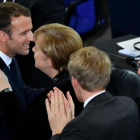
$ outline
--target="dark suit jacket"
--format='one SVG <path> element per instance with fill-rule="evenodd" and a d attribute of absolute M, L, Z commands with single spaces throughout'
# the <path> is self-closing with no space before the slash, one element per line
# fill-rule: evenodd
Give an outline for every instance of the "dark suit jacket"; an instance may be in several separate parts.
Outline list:
<path fill-rule="evenodd" d="M 16 74 L 14 76 L 11 72 L 2 59 L 0 57 L 0 69 L 6 74 L 14 92 L 7 93 L 4 95 L 0 95 L 0 102 L 1 100 L 0 107 L 0 139 L 3 140 L 3 139 L 10 140 L 11 135 L 15 134 L 16 129 L 17 131 L 17 126 L 24 117 L 28 111 L 33 101 L 44 89 L 38 89 L 40 90 L 34 89 L 32 89 L 24 84 L 21 78 L 20 72 L 15 58 L 13 58 L 13 60 L 15 67 Z"/>
<path fill-rule="evenodd" d="M 79 115 L 83 108 L 83 104 L 78 101 L 74 92 L 73 88 L 71 84 L 71 80 L 69 78 L 69 73 L 64 70 L 65 71 L 61 71 L 58 75 L 53 78 L 51 82 L 49 87 L 45 89 L 45 91 L 39 96 L 34 104 L 34 106 L 32 110 L 32 113 L 34 117 L 34 120 L 31 120 L 30 122 L 32 121 L 32 128 L 29 127 L 29 130 L 32 130 L 32 134 L 31 133 L 31 131 L 25 130 L 28 134 L 29 131 L 30 133 L 27 135 L 29 139 L 33 139 L 48 140 L 52 135 L 51 129 L 50 129 L 48 120 L 47 115 L 45 104 L 45 99 L 47 98 L 47 94 L 51 89 L 52 91 L 53 87 L 57 87 L 61 90 L 62 90 L 65 95 L 67 91 L 70 91 L 70 93 L 73 99 L 76 106 L 75 111 L 77 116 L 78 115 Z M 26 139 L 25 137 L 24 139 Z M 32 137 L 29 137 L 30 136 Z"/>
<path fill-rule="evenodd" d="M 138 109 L 136 105 L 133 100 L 127 97 L 115 97 L 110 94 L 110 93 L 106 92 L 104 93 L 99 95 L 92 99 L 87 105 L 80 115 L 66 125 L 61 134 L 55 135 L 50 139 L 53 140 L 62 140 L 60 139 L 67 140 L 137 140 L 138 138 L 139 120 L 138 113 Z"/>

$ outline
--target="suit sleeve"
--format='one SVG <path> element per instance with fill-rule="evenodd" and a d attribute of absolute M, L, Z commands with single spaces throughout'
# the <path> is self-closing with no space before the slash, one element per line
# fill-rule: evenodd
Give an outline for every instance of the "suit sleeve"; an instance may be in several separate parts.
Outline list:
<path fill-rule="evenodd" d="M 6 123 L 7 124 L 8 124 L 10 130 L 12 130 L 14 132 L 21 120 L 23 116 L 23 113 L 21 109 L 20 110 L 20 106 L 18 100 L 17 100 L 14 92 L 6 92 L 8 93 L 0 94 L 0 120 Z"/>
<path fill-rule="evenodd" d="M 43 88 L 37 89 L 33 88 L 35 89 L 31 88 L 23 83 L 23 88 L 26 100 L 27 105 L 30 106 L 31 106 L 33 102 L 45 89 Z"/>
<path fill-rule="evenodd" d="M 57 135 L 53 135 L 50 140 L 60 140 L 60 134 L 55 134 Z"/>
<path fill-rule="evenodd" d="M 79 125 L 75 122 L 77 121 L 73 121 L 73 120 L 65 126 L 61 134 L 53 135 L 50 140 L 84 140 L 89 138 L 85 138 L 84 134 L 86 133 L 82 131 L 84 130 L 83 129 L 79 127 Z"/>

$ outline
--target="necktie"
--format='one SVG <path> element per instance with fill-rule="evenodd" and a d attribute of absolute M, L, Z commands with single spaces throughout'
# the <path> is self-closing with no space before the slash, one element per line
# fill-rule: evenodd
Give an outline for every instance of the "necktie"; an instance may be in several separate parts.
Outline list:
<path fill-rule="evenodd" d="M 13 60 L 12 60 L 9 66 L 10 66 L 10 70 L 14 77 L 16 78 L 16 71 L 15 66 Z"/>

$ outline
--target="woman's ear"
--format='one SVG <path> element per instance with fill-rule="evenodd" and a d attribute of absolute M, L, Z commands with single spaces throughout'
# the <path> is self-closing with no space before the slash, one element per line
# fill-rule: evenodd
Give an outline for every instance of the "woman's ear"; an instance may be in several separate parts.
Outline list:
<path fill-rule="evenodd" d="M 48 56 L 47 60 L 48 66 L 51 67 L 52 67 L 52 62 L 50 58 Z"/>

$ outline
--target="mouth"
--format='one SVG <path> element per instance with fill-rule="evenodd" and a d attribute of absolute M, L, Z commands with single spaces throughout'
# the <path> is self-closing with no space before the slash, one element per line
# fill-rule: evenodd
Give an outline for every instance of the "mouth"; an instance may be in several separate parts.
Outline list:
<path fill-rule="evenodd" d="M 26 49 L 29 49 L 29 44 L 25 45 L 22 46 Z"/>

